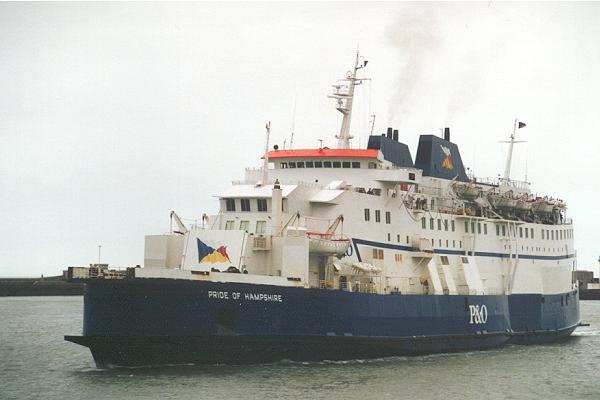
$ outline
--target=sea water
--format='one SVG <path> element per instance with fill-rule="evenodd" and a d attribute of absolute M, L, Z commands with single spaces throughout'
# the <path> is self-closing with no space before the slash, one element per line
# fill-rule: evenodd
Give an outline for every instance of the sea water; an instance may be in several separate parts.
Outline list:
<path fill-rule="evenodd" d="M 591 326 L 578 328 L 569 340 L 554 344 L 529 346 L 510 345 L 496 350 L 412 357 L 395 357 L 373 360 L 357 360 L 340 362 L 297 363 L 284 361 L 266 365 L 238 366 L 188 366 L 97 369 L 88 349 L 62 340 L 65 334 L 81 335 L 83 302 L 80 297 L 26 297 L 0 298 L 0 399 L 309 399 L 600 399 L 600 301 L 581 301 L 582 320 Z"/>

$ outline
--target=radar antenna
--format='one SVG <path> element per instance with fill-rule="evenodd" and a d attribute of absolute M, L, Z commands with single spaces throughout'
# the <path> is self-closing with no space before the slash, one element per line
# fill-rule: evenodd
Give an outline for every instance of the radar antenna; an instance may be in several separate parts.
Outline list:
<path fill-rule="evenodd" d="M 364 57 L 361 58 L 357 50 L 355 65 L 353 71 L 348 71 L 346 78 L 340 80 L 337 82 L 348 82 L 346 83 L 338 83 L 333 85 L 334 91 L 329 97 L 337 100 L 336 109 L 342 113 L 343 115 L 342 125 L 339 134 L 335 136 L 338 140 L 337 148 L 344 149 L 350 148 L 350 139 L 354 138 L 350 134 L 350 126 L 354 93 L 355 86 L 363 83 L 368 78 L 357 78 L 356 76 L 359 69 L 365 68 L 368 62 Z"/>

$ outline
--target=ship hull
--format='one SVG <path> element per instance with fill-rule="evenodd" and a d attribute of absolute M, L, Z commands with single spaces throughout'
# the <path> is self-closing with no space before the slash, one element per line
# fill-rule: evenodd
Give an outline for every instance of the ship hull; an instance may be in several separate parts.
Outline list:
<path fill-rule="evenodd" d="M 84 328 L 82 336 L 65 336 L 66 340 L 89 347 L 98 367 L 179 364 L 239 364 L 271 362 L 282 360 L 307 361 L 359 359 L 484 349 L 500 346 L 506 343 L 535 343 L 563 338 L 569 335 L 579 321 L 578 297 L 572 293 L 548 296 L 535 295 L 483 296 L 381 295 L 334 290 L 160 279 L 126 279 L 122 280 L 90 280 L 86 285 L 84 297 Z"/>

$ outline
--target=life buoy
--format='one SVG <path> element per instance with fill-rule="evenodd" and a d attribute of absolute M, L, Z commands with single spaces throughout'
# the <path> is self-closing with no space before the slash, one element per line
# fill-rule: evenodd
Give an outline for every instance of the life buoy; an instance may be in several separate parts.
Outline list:
<path fill-rule="evenodd" d="M 351 257 L 353 254 L 353 248 L 351 244 L 346 251 L 345 255 L 348 257 Z"/>

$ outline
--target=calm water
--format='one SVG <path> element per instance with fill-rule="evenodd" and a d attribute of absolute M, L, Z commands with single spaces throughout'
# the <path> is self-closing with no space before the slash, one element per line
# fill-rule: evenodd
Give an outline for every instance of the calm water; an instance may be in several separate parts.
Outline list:
<path fill-rule="evenodd" d="M 600 399 L 600 302 L 582 302 L 582 318 L 592 326 L 579 328 L 571 339 L 559 344 L 536 346 L 509 346 L 499 350 L 407 358 L 393 358 L 371 361 L 307 363 L 281 363 L 270 365 L 235 367 L 230 366 L 149 368 L 96 370 L 88 349 L 63 341 L 63 334 L 80 334 L 82 323 L 82 297 L 22 297 L 18 298 L 0 298 L 0 399 L 266 399 L 271 398 L 296 399 L 459 399 Z"/>

